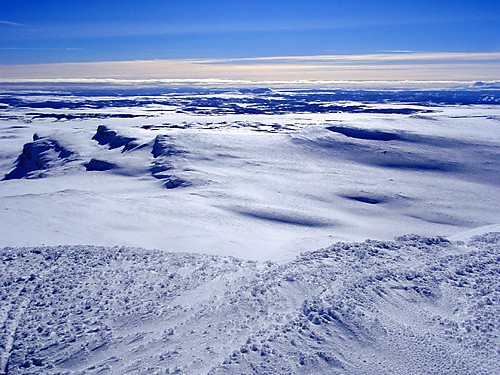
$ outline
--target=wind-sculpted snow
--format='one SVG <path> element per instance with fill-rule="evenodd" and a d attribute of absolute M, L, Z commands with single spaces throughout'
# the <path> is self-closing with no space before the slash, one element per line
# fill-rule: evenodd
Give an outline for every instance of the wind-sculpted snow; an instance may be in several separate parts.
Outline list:
<path fill-rule="evenodd" d="M 36 133 L 33 137 L 33 142 L 26 143 L 23 147 L 22 152 L 16 160 L 16 167 L 5 176 L 4 180 L 27 178 L 41 178 L 46 176 L 46 171 L 52 168 L 59 167 L 70 161 L 75 160 L 75 153 L 60 145 L 59 141 L 38 136 Z"/>
<path fill-rule="evenodd" d="M 106 161 L 93 158 L 87 163 L 83 165 L 85 165 L 87 171 L 104 171 L 111 170 L 115 168 L 116 168 L 116 164 L 112 163 Z"/>
<path fill-rule="evenodd" d="M 108 145 L 110 150 L 117 148 L 122 148 L 122 152 L 128 151 L 139 146 L 133 142 L 137 140 L 133 137 L 129 137 L 120 135 L 115 131 L 109 129 L 103 125 L 99 125 L 95 135 L 91 138 L 96 141 L 101 145 Z"/>
<path fill-rule="evenodd" d="M 173 157 L 186 153 L 187 152 L 175 146 L 171 137 L 164 135 L 159 135 L 155 138 L 151 152 L 155 160 L 151 169 L 151 174 L 154 178 L 162 180 L 166 189 L 171 189 L 188 186 L 191 184 L 190 183 L 167 172 L 175 168 L 173 167 L 172 162 Z"/>
<path fill-rule="evenodd" d="M 390 239 L 404 230 L 424 235 L 452 235 L 499 222 L 500 153 L 499 112 L 494 100 L 488 104 L 452 106 L 433 104 L 431 98 L 467 99 L 469 94 L 420 92 L 320 90 L 169 90 L 144 93 L 136 92 L 18 92 L 0 96 L 5 103 L 0 108 L 0 178 L 5 177 L 0 183 L 0 246 L 28 246 L 68 244 L 119 245 L 236 256 L 246 259 L 283 261 L 292 259 L 303 250 L 322 247 L 336 240 L 357 241 L 367 238 Z M 59 115 L 59 119 L 33 116 L 34 112 Z M 114 116 L 102 119 L 84 116 L 93 113 Z M 483 95 L 475 91 L 469 96 L 480 101 Z M 495 98 L 496 90 L 483 90 Z"/>
<path fill-rule="evenodd" d="M 333 226 L 334 223 L 304 212 L 303 213 L 292 211 L 280 210 L 272 207 L 249 209 L 239 206 L 237 207 L 232 207 L 226 208 L 229 210 L 239 214 L 260 220 L 268 221 L 271 223 L 275 223 L 292 225 L 310 227 L 324 227 Z"/>
<path fill-rule="evenodd" d="M 387 132 L 371 130 L 362 129 L 345 127 L 335 126 L 330 126 L 326 128 L 333 132 L 339 133 L 345 135 L 345 136 L 359 139 L 370 140 L 391 141 L 399 139 L 397 134 Z"/>
<path fill-rule="evenodd" d="M 452 140 L 446 137 L 417 134 L 403 131 L 392 132 L 342 125 L 344 126 L 329 126 L 325 128 L 330 134 L 323 132 L 314 132 L 311 138 L 307 134 L 295 136 L 295 142 L 311 147 L 307 144 L 313 144 L 315 149 L 324 149 L 330 158 L 341 158 L 350 160 L 360 164 L 398 170 L 421 171 L 432 171 L 463 176 L 467 179 L 476 179 L 482 182 L 498 185 L 500 169 L 500 153 L 496 144 L 485 142 L 481 146 L 477 140 Z"/>
<path fill-rule="evenodd" d="M 500 283 L 499 255 L 500 233 L 488 233 L 464 242 L 451 242 L 441 237 L 402 236 L 393 241 L 368 241 L 361 243 L 337 243 L 325 249 L 304 253 L 288 263 L 242 261 L 231 257 L 184 254 L 120 247 L 68 246 L 25 248 L 4 248 L 0 253 L 2 272 L 0 276 L 1 372 L 11 374 L 183 373 L 194 374 L 367 374 L 491 374 L 500 372 L 498 326 Z"/>

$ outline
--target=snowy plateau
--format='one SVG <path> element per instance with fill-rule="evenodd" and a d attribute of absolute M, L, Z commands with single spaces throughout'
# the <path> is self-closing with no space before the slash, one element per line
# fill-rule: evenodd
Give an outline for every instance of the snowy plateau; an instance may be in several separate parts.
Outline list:
<path fill-rule="evenodd" d="M 0 91 L 0 374 L 500 374 L 500 256 L 500 90 L 477 87 L 437 90 L 203 89 L 87 88 L 30 89 L 10 87 Z"/>

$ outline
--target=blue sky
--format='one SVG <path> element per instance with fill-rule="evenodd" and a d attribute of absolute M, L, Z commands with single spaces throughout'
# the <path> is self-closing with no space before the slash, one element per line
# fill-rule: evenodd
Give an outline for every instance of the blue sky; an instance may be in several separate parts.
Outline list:
<path fill-rule="evenodd" d="M 113 0 L 58 1 L 54 0 L 36 1 L 0 0 L 0 65 L 97 62 L 147 60 L 216 59 L 290 56 L 353 55 L 397 53 L 450 52 L 458 53 L 500 52 L 500 1 L 470 1 L 456 0 L 452 1 L 328 0 L 290 1 L 196 0 L 145 0 L 141 1 Z"/>

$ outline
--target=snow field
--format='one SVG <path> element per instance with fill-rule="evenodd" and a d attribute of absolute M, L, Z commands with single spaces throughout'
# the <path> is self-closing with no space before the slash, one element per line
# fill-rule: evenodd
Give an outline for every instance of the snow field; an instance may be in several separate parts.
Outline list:
<path fill-rule="evenodd" d="M 367 238 L 388 239 L 406 231 L 427 235 L 453 235 L 475 228 L 499 223 L 498 197 L 499 133 L 496 107 L 472 106 L 463 108 L 438 107 L 417 107 L 426 114 L 320 113 L 204 115 L 166 111 L 151 117 L 64 120 L 34 119 L 26 122 L 10 119 L 0 123 L 6 134 L 1 140 L 3 157 L 0 166 L 4 176 L 16 177 L 0 182 L 1 211 L 0 244 L 4 246 L 31 246 L 69 244 L 118 245 L 237 256 L 246 259 L 286 261 L 303 251 L 326 246 L 336 240 L 361 241 Z M 297 129 L 270 133 L 265 124 L 295 123 Z M 237 129 L 212 127 L 216 123 L 234 124 L 239 121 L 255 125 Z M 104 107 L 98 110 L 104 115 L 118 112 L 115 108 Z M 25 150 L 40 150 L 23 163 Z M 177 128 L 184 120 L 197 125 L 187 129 Z M 144 108 L 131 106 L 130 111 L 141 114 Z M 10 112 L 20 115 L 24 109 L 14 108 Z M 119 108 L 121 114 L 131 113 Z"/>

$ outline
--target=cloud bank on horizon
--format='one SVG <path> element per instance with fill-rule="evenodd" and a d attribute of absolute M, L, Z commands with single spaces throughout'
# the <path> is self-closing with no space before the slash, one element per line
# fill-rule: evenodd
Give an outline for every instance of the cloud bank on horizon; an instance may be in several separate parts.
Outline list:
<path fill-rule="evenodd" d="M 441 1 L 420 0 L 416 5 L 392 0 L 369 1 L 355 0 L 348 2 L 328 0 L 273 2 L 238 0 L 216 0 L 208 2 L 199 0 L 171 1 L 150 0 L 142 2 L 120 0 L 75 2 L 61 3 L 55 0 L 41 2 L 0 2 L 0 80 L 45 79 L 161 79 L 278 81 L 385 80 L 436 80 L 443 81 L 500 80 L 500 41 L 500 4 L 496 1 L 485 0 L 475 4 L 465 0 Z"/>
<path fill-rule="evenodd" d="M 39 64 L 23 65 L 0 65 L 0 80 L 6 81 L 27 80 L 90 80 L 94 79 L 141 80 L 169 79 L 174 80 L 243 80 L 267 82 L 288 81 L 406 81 L 453 81 L 496 80 L 500 75 L 500 53 L 385 53 L 381 54 L 357 55 L 289 56 L 231 59 L 199 59 L 153 60 L 98 62 Z"/>

